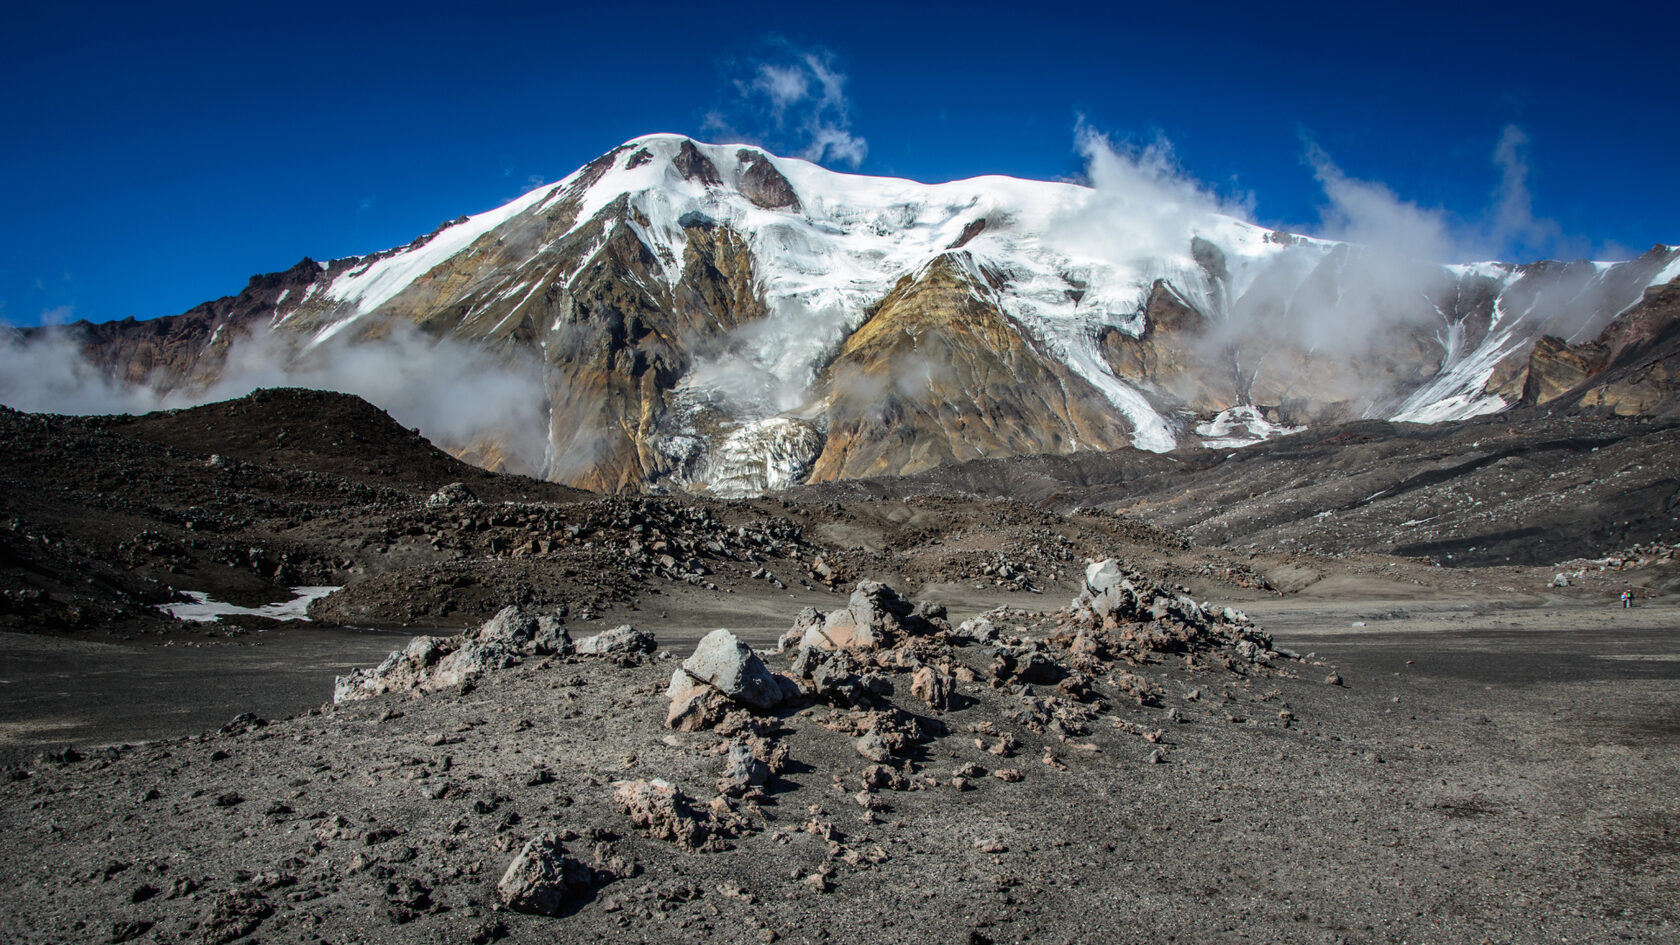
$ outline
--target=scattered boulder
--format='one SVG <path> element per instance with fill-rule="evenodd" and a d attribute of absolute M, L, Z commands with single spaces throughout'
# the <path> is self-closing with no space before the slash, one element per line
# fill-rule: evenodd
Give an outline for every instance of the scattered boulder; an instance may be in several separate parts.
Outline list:
<path fill-rule="evenodd" d="M 793 660 L 790 670 L 796 678 L 806 681 L 809 691 L 819 699 L 840 706 L 873 706 L 892 693 L 891 681 L 877 673 L 866 673 L 863 665 L 853 653 L 843 650 L 829 650 L 801 645 Z"/>
<path fill-rule="evenodd" d="M 510 605 L 473 631 L 453 637 L 418 636 L 403 649 L 392 652 L 377 668 L 355 670 L 349 675 L 335 678 L 334 703 L 364 699 L 395 691 L 433 691 L 467 684 L 480 675 L 517 664 L 522 657 L 570 653 L 573 648 L 568 633 L 555 617 L 532 614 Z"/>
<path fill-rule="evenodd" d="M 673 674 L 668 694 L 673 696 L 698 684 L 713 686 L 734 701 L 761 710 L 768 710 L 785 699 L 788 694 L 780 679 L 773 674 L 754 651 L 728 630 L 720 628 L 711 632 L 701 640 L 695 651 Z"/>
<path fill-rule="evenodd" d="M 799 694 L 799 687 L 791 680 L 772 673 L 757 654 L 727 629 L 717 629 L 703 638 L 693 654 L 674 671 L 667 690 L 671 702 L 666 725 L 679 730 L 692 731 L 713 727 L 736 705 L 765 712 Z"/>
<path fill-rule="evenodd" d="M 950 708 L 952 695 L 955 687 L 955 679 L 949 675 L 937 672 L 931 667 L 925 666 L 913 673 L 911 685 L 911 693 L 936 711 L 944 711 Z"/>
<path fill-rule="evenodd" d="M 578 654 L 607 655 L 652 654 L 657 650 L 657 641 L 653 634 L 639 630 L 630 625 L 621 625 L 577 642 L 575 649 Z"/>
<path fill-rule="evenodd" d="M 219 729 L 220 734 L 227 735 L 242 735 L 267 726 L 268 722 L 253 713 L 248 712 L 240 714 Z"/>
<path fill-rule="evenodd" d="M 985 614 L 964 621 L 958 626 L 953 634 L 954 640 L 960 644 L 994 644 L 1001 638 L 1001 631 Z"/>
<path fill-rule="evenodd" d="M 882 763 L 890 761 L 892 757 L 892 751 L 880 733 L 874 730 L 869 730 L 857 738 L 854 744 L 856 749 L 861 756 L 873 762 Z"/>
<path fill-rule="evenodd" d="M 672 696 L 666 719 L 666 726 L 677 731 L 691 732 L 712 729 L 722 722 L 734 706 L 727 696 L 715 688 L 708 685 L 694 685 Z"/>
<path fill-rule="evenodd" d="M 778 653 L 801 646 L 801 642 L 808 632 L 819 631 L 826 621 L 826 615 L 813 607 L 804 607 L 796 617 L 792 627 L 779 638 Z"/>
<path fill-rule="evenodd" d="M 497 886 L 497 895 L 502 904 L 515 911 L 546 916 L 558 916 L 570 903 L 596 883 L 595 871 L 568 855 L 559 838 L 553 834 L 546 834 L 529 840 L 508 866 Z"/>
<path fill-rule="evenodd" d="M 758 758 L 750 744 L 744 740 L 737 739 L 729 744 L 723 775 L 718 782 L 718 792 L 724 796 L 740 797 L 769 782 L 773 772 L 770 765 Z"/>
<path fill-rule="evenodd" d="M 433 508 L 448 508 L 472 504 L 479 502 L 475 494 L 462 482 L 452 482 L 443 486 L 431 495 L 426 502 L 427 506 Z"/>
<path fill-rule="evenodd" d="M 1030 684 L 1054 684 L 1065 675 L 1065 670 L 1046 652 L 1041 649 L 1042 644 L 1030 643 L 1011 647 L 1001 647 L 996 651 L 991 668 L 992 675 L 999 680 L 1007 680 Z"/>
<path fill-rule="evenodd" d="M 910 789 L 912 782 L 898 769 L 886 764 L 873 764 L 863 769 L 860 776 L 864 791 L 871 792 L 880 790 L 903 791 Z"/>
<path fill-rule="evenodd" d="M 504 608 L 479 628 L 475 636 L 478 642 L 488 645 L 499 645 L 531 655 L 565 655 L 573 652 L 573 644 L 567 631 L 557 618 L 546 615 L 536 615 L 514 606 Z"/>
<path fill-rule="evenodd" d="M 709 851 L 729 849 L 728 839 L 739 834 L 740 824 L 736 817 L 720 817 L 717 808 L 707 808 L 704 813 L 695 808 L 693 800 L 674 785 L 662 779 L 615 782 L 614 799 L 619 808 L 630 817 L 633 824 L 654 839 L 667 840 L 689 851 Z"/>

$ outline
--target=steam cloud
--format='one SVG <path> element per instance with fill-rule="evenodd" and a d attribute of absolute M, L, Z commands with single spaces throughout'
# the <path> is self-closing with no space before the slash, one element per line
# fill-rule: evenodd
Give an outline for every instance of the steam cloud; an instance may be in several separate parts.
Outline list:
<path fill-rule="evenodd" d="M 1093 198 L 1077 211 L 1056 219 L 1050 241 L 1065 248 L 1100 246 L 1104 261 L 1132 270 L 1157 257 L 1163 247 L 1179 247 L 1188 261 L 1192 237 L 1213 227 L 1222 215 L 1247 219 L 1252 215 L 1252 197 L 1234 201 L 1222 199 L 1178 167 L 1170 142 L 1160 137 L 1145 147 L 1122 147 L 1081 121 L 1076 136 L 1076 146 L 1086 162 L 1088 182 L 1093 189 Z"/>
<path fill-rule="evenodd" d="M 1363 400 L 1368 407 L 1392 392 L 1361 378 L 1347 361 L 1392 346 L 1397 333 L 1434 334 L 1448 360 L 1461 353 L 1462 333 L 1439 304 L 1453 283 L 1442 264 L 1492 258 L 1527 258 L 1579 248 L 1579 242 L 1565 239 L 1557 222 L 1536 216 L 1528 184 L 1528 137 L 1517 125 L 1505 126 L 1489 158 L 1500 176 L 1488 207 L 1464 220 L 1405 199 L 1384 184 L 1350 177 L 1317 143 L 1306 141 L 1304 157 L 1324 195 L 1317 224 L 1285 229 L 1347 244 L 1341 247 L 1298 246 L 1244 272 L 1226 272 L 1219 252 L 1195 250 L 1198 237 L 1217 245 L 1225 217 L 1254 221 L 1252 196 L 1223 197 L 1178 167 L 1170 143 L 1161 138 L 1143 147 L 1117 145 L 1082 122 L 1076 136 L 1094 195 L 1085 205 L 1057 220 L 1050 239 L 1068 248 L 1100 246 L 1103 262 L 1129 272 L 1140 285 L 1163 277 L 1211 317 L 1201 354 L 1231 362 L 1241 400 L 1279 341 L 1308 354 L 1337 355 L 1312 365 L 1267 367 L 1273 387 L 1311 387 L 1318 396 Z M 1601 291 L 1589 267 L 1569 267 L 1535 278 L 1531 315 L 1553 332 L 1572 338 L 1594 329 L 1585 316 L 1610 300 L 1581 295 Z M 1176 256 L 1161 257 L 1162 247 L 1181 247 Z M 1092 300 L 1121 307 L 1125 300 Z M 1280 382 L 1279 371 L 1300 373 Z"/>
<path fill-rule="evenodd" d="M 729 80 L 734 99 L 706 115 L 705 130 L 760 143 L 779 153 L 793 153 L 812 162 L 859 167 L 867 154 L 868 142 L 851 131 L 850 103 L 844 91 L 848 76 L 835 67 L 835 55 L 819 47 L 802 51 L 784 42 L 777 42 L 775 57 L 751 63 L 744 74 Z"/>
<path fill-rule="evenodd" d="M 538 364 L 522 354 L 498 354 L 482 347 L 448 339 L 434 339 L 398 322 L 389 332 L 377 341 L 330 341 L 300 354 L 293 341 L 262 330 L 234 341 L 216 382 L 196 390 L 160 392 L 152 387 L 117 383 L 85 357 L 78 342 L 62 331 L 48 330 L 27 338 L 15 331 L 0 339 L 0 403 L 24 411 L 78 414 L 134 413 L 191 406 L 238 397 L 263 387 L 299 387 L 355 394 L 386 410 L 401 423 L 418 428 L 440 446 L 468 447 L 492 434 L 513 468 L 538 473 L 545 467 L 547 397 Z"/>

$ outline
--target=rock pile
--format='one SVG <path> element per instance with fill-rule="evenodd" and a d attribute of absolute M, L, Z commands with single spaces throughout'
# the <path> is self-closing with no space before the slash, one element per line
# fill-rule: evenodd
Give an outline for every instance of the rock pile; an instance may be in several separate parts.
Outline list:
<path fill-rule="evenodd" d="M 1251 624 L 1247 616 L 1228 607 L 1218 611 L 1198 603 L 1182 590 L 1154 582 L 1135 572 L 1127 573 L 1111 558 L 1088 564 L 1084 587 L 1064 614 L 1064 627 L 1052 640 L 1068 649 L 1077 668 L 1090 668 L 1120 656 L 1138 663 L 1148 662 L 1164 654 L 1196 654 L 1232 649 L 1240 660 L 1264 665 L 1278 657 L 1269 636 Z M 1227 668 L 1237 667 L 1226 658 Z"/>
<path fill-rule="evenodd" d="M 524 656 L 567 655 L 575 651 L 570 636 L 556 617 L 532 614 L 510 605 L 473 631 L 450 637 L 417 636 L 403 649 L 394 651 L 376 668 L 356 670 L 335 680 L 334 703 L 364 699 L 395 691 L 433 691 L 462 685 L 488 672 L 517 664 Z"/>
<path fill-rule="evenodd" d="M 1246 675 L 1282 658 L 1243 614 L 1199 604 L 1182 592 L 1105 561 L 1089 563 L 1083 591 L 1061 612 L 1040 616 L 1001 608 L 952 627 L 942 606 L 914 603 L 880 581 L 859 581 L 844 607 L 826 614 L 809 607 L 799 613 L 778 648 L 789 668 L 783 675 L 727 628 L 711 631 L 669 676 L 665 722 L 670 747 L 688 746 L 719 759 L 714 797 L 703 801 L 668 779 L 651 775 L 612 783 L 612 802 L 639 832 L 692 853 L 725 850 L 771 824 L 775 793 L 798 788 L 777 779 L 794 766 L 789 743 L 806 721 L 839 737 L 814 758 L 841 762 L 832 775 L 835 786 L 857 802 L 865 825 L 892 806 L 881 793 L 937 789 L 975 790 L 981 776 L 1008 784 L 1023 781 L 1037 767 L 960 765 L 944 782 L 926 769 L 935 742 L 952 737 L 961 718 L 971 744 L 959 747 L 1001 759 L 1039 756 L 1047 770 L 1069 771 L 1068 750 L 1099 751 L 1090 738 L 1106 713 L 1113 729 L 1149 742 L 1147 764 L 1167 763 L 1165 729 L 1153 718 L 1141 723 L 1112 713 L 1125 705 L 1164 713 L 1163 721 L 1174 721 L 1161 686 L 1128 669 L 1182 653 L 1191 669 L 1221 668 Z M 657 646 L 650 634 L 622 625 L 573 645 L 558 621 L 509 607 L 472 633 L 449 639 L 421 637 L 377 667 L 339 680 L 336 700 L 347 701 L 390 691 L 440 689 L 536 654 L 591 654 L 633 667 Z M 604 875 L 567 856 L 559 838 L 545 834 L 525 845 L 496 888 L 509 909 L 548 915 L 562 913 Z M 829 821 L 813 819 L 802 828 L 828 839 L 833 858 L 856 865 L 871 862 Z M 965 710 L 984 701 L 994 711 L 964 716 Z"/>
<path fill-rule="evenodd" d="M 866 580 L 857 584 L 846 606 L 825 616 L 811 607 L 802 611 L 791 630 L 781 638 L 782 648 L 815 647 L 827 650 L 873 650 L 892 647 L 909 637 L 930 635 L 938 630 L 929 620 L 934 611 L 918 611 L 915 605 L 881 582 Z"/>
<path fill-rule="evenodd" d="M 463 482 L 452 482 L 445 485 L 428 497 L 426 505 L 431 508 L 446 508 L 475 503 L 479 501 L 476 495 Z"/>

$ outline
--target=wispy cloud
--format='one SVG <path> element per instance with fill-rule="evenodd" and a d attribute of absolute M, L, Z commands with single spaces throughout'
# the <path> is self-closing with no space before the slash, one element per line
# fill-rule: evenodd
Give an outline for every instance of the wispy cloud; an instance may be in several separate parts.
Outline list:
<path fill-rule="evenodd" d="M 1327 151 L 1309 138 L 1304 141 L 1304 157 L 1322 188 L 1326 199 L 1313 235 L 1362 244 L 1432 262 L 1461 262 L 1485 258 L 1525 263 L 1543 258 L 1575 259 L 1591 251 L 1587 240 L 1568 236 L 1557 221 L 1536 214 L 1529 184 L 1531 142 L 1526 132 L 1514 123 L 1504 126 L 1490 154 L 1490 162 L 1500 173 L 1487 205 L 1462 208 L 1456 213 L 1406 200 L 1383 182 L 1358 179 L 1344 172 Z"/>
<path fill-rule="evenodd" d="M 1309 140 L 1304 155 L 1324 193 L 1327 202 L 1321 206 L 1319 225 L 1313 235 L 1359 244 L 1413 259 L 1434 262 L 1454 262 L 1460 250 L 1445 212 L 1405 200 L 1383 183 L 1356 179 L 1347 175 L 1317 143 Z"/>
<path fill-rule="evenodd" d="M 518 470 L 541 472 L 546 452 L 546 392 L 539 363 L 525 354 L 501 355 L 470 342 L 427 336 L 396 321 L 379 340 L 333 340 L 311 349 L 300 349 L 298 339 L 258 330 L 234 340 L 216 381 L 206 388 L 161 392 L 148 386 L 124 384 L 87 358 L 74 336 L 62 330 L 40 331 L 28 337 L 0 335 L 0 403 L 19 410 L 74 414 L 123 413 L 189 406 L 241 396 L 262 387 L 298 387 L 354 393 L 383 408 L 402 423 L 415 426 L 441 445 L 465 448 L 487 434 L 495 436 Z"/>
<path fill-rule="evenodd" d="M 1071 246 L 1094 247 L 1112 263 L 1130 267 L 1157 256 L 1165 246 L 1188 254 L 1192 237 L 1206 229 L 1220 216 L 1252 217 L 1252 196 L 1225 199 L 1180 168 L 1170 141 L 1159 134 L 1144 145 L 1116 141 L 1080 120 L 1076 130 L 1076 145 L 1086 164 L 1086 182 L 1094 189 L 1093 199 L 1076 211 L 1058 215 L 1050 239 Z"/>
<path fill-rule="evenodd" d="M 847 75 L 837 67 L 835 54 L 819 47 L 800 49 L 784 41 L 776 41 L 771 55 L 743 62 L 727 62 L 726 100 L 706 114 L 705 131 L 755 141 L 777 152 L 790 153 L 814 162 L 858 167 L 869 153 L 867 140 L 851 130 L 851 105 L 846 93 Z"/>
<path fill-rule="evenodd" d="M 1516 251 L 1531 255 L 1563 255 L 1578 248 L 1564 238 L 1562 228 L 1555 220 L 1535 216 L 1528 184 L 1530 142 L 1526 132 L 1513 124 L 1504 127 L 1492 158 L 1502 173 L 1493 209 L 1489 235 L 1495 250 Z"/>

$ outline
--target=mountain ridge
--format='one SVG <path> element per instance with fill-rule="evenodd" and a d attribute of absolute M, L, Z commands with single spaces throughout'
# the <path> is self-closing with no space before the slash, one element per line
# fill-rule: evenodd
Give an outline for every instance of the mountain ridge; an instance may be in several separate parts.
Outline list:
<path fill-rule="evenodd" d="M 987 177 L 937 184 L 846 175 L 744 145 L 706 145 L 681 136 L 649 135 L 622 144 L 562 179 L 481 214 L 459 218 L 400 248 L 257 276 L 244 291 L 167 320 L 67 327 L 88 358 L 119 382 L 186 394 L 219 381 L 233 343 L 257 332 L 284 341 L 279 357 L 303 359 L 340 345 L 375 344 L 397 330 L 469 344 L 510 367 L 531 361 L 546 420 L 541 468 L 521 468 L 494 428 L 445 444 L 458 454 L 584 488 L 748 494 L 791 482 L 907 472 L 987 455 L 1257 441 L 1281 428 L 1369 417 L 1438 423 L 1543 402 L 1557 336 L 1567 345 L 1590 345 L 1625 313 L 1666 323 L 1670 310 L 1645 304 L 1645 291 L 1680 277 L 1680 250 L 1661 246 L 1625 263 L 1417 265 L 1362 247 L 1288 234 L 1201 209 L 1181 213 L 1077 184 Z M 1583 410 L 1650 412 L 1667 395 L 1661 385 L 1636 397 L 1612 392 L 1570 401 Z M 1202 437 L 1196 430 L 1210 423 L 1241 436 Z"/>

